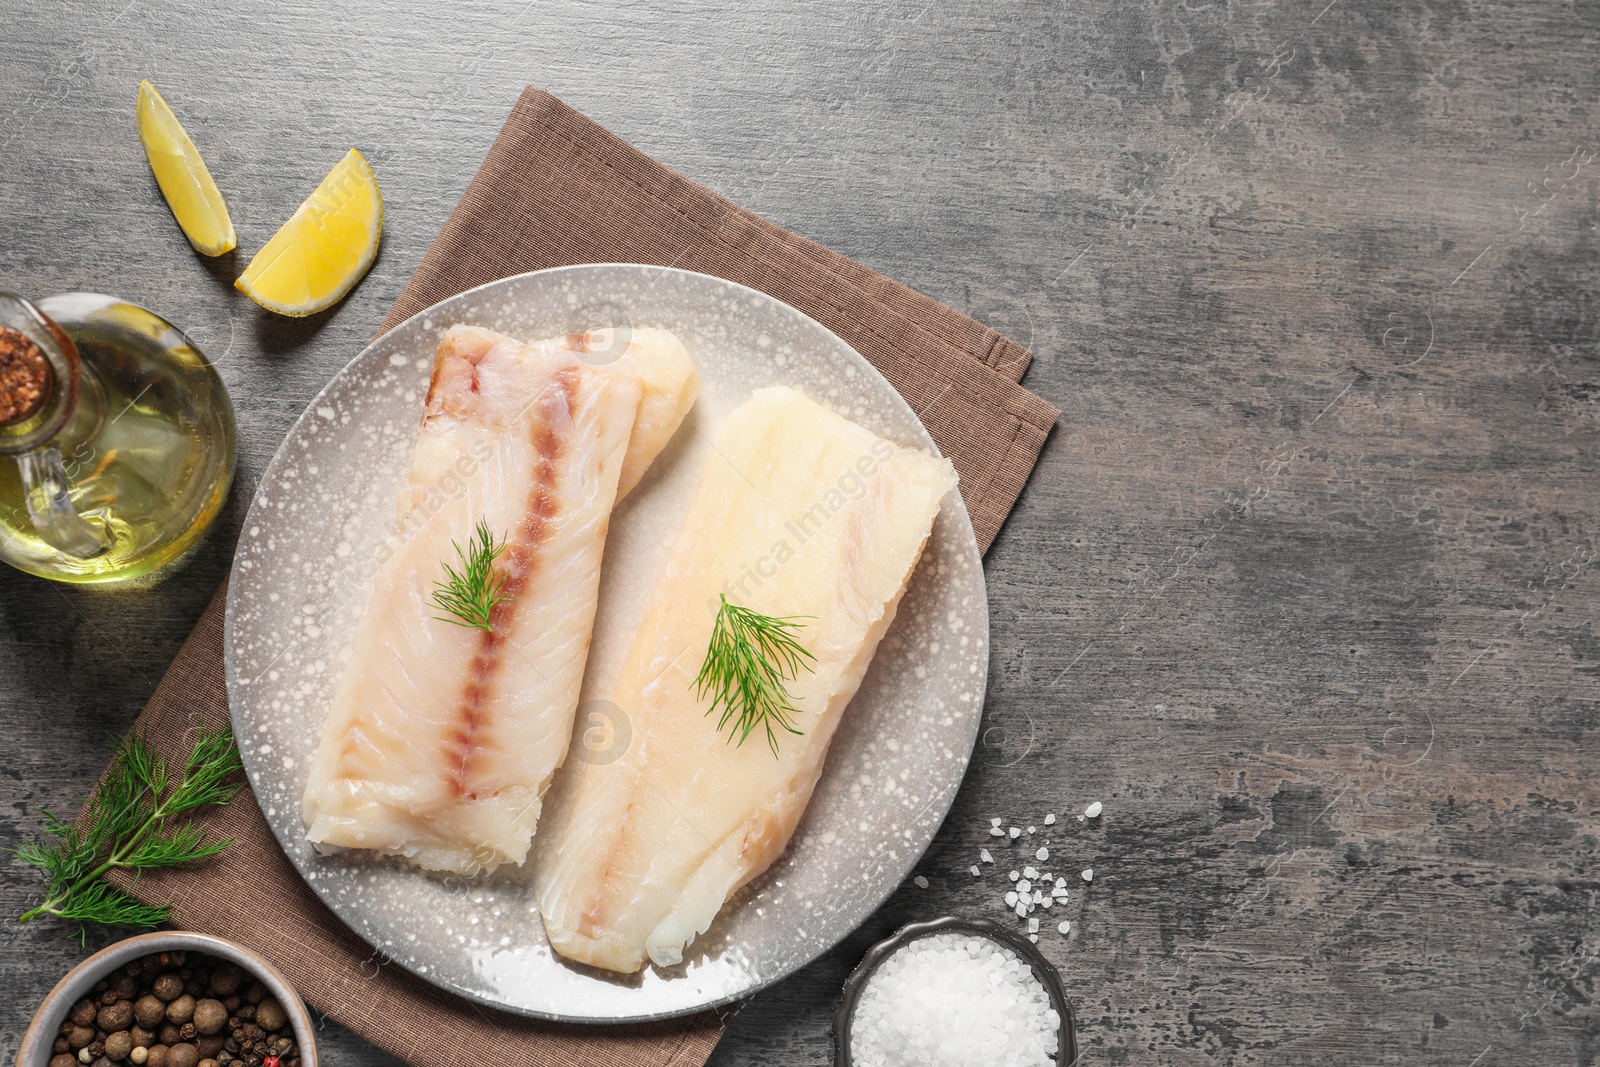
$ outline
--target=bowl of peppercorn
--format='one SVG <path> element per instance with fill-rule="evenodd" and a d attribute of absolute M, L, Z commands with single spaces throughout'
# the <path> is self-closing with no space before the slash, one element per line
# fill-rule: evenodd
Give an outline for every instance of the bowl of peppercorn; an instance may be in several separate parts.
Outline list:
<path fill-rule="evenodd" d="M 249 949 L 211 935 L 175 931 L 144 934 L 117 943 L 84 960 L 59 982 L 38 1008 L 23 1038 L 16 1067 L 318 1067 L 310 1013 L 288 983 L 270 963 Z"/>

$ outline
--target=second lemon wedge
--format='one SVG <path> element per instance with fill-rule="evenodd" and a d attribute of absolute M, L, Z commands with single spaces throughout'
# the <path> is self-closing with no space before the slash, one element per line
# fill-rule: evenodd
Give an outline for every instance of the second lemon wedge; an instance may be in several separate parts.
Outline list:
<path fill-rule="evenodd" d="M 286 316 L 303 317 L 324 310 L 342 298 L 370 268 L 376 256 L 382 229 L 383 202 L 374 174 L 362 155 L 352 148 L 250 262 L 234 285 L 262 307 Z"/>
<path fill-rule="evenodd" d="M 178 224 L 195 249 L 208 256 L 220 255 L 236 247 L 236 235 L 225 203 L 197 149 L 164 99 L 147 79 L 139 84 L 137 107 L 137 128 L 154 176 Z"/>

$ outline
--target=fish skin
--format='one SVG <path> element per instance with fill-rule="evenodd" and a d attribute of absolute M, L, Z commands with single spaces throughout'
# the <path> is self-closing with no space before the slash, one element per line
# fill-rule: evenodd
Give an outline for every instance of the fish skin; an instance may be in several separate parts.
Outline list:
<path fill-rule="evenodd" d="M 707 929 L 730 895 L 769 866 L 786 848 L 820 778 L 829 742 L 894 616 L 955 473 L 948 461 L 889 443 L 789 389 L 760 389 L 719 428 L 708 467 L 610 696 L 632 723 L 631 747 L 613 763 L 569 766 L 562 813 L 540 837 L 535 864 L 536 890 L 548 940 L 568 959 L 622 973 L 681 963 L 684 948 Z M 814 671 L 802 671 L 788 684 L 802 736 L 779 733 L 776 758 L 759 730 L 742 745 L 732 744 L 693 687 L 714 623 L 719 593 L 767 615 L 809 617 L 795 637 L 815 656 Z"/>
<path fill-rule="evenodd" d="M 479 327 L 455 326 L 441 341 L 394 533 L 386 544 L 313 761 L 302 807 L 308 838 L 321 849 L 362 848 L 402 857 L 424 868 L 470 874 L 524 861 L 551 777 L 564 760 L 590 640 L 605 539 L 622 472 L 631 466 L 639 475 L 670 438 L 698 393 L 698 376 L 682 344 L 666 330 L 631 330 L 619 358 L 591 363 L 592 351 L 612 351 L 611 331 L 569 335 L 527 345 Z M 496 606 L 489 632 L 444 622 L 430 599 L 436 582 L 480 520 L 508 544 L 499 561 L 512 600 Z"/>

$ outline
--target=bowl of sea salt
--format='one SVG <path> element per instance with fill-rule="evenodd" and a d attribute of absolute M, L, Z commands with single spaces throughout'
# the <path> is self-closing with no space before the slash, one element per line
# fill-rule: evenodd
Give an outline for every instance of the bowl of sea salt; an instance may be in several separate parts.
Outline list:
<path fill-rule="evenodd" d="M 872 948 L 847 980 L 834 1027 L 837 1067 L 1070 1067 L 1077 1058 L 1072 1014 L 1058 972 L 1033 945 L 993 922 L 949 917 L 910 925 Z"/>

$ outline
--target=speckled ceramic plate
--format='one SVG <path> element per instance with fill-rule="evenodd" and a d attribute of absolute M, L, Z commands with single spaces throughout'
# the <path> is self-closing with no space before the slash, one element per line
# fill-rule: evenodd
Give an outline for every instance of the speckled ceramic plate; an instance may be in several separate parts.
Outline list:
<path fill-rule="evenodd" d="M 898 444 L 935 450 L 922 424 L 891 386 L 854 350 L 812 319 L 764 294 L 711 276 L 637 265 L 596 265 L 544 271 L 498 281 L 452 298 L 408 320 L 375 342 L 334 378 L 298 421 L 264 475 L 246 519 L 232 572 L 225 638 L 227 680 L 234 723 L 255 795 L 283 849 L 313 889 L 349 926 L 391 961 L 454 993 L 519 1013 L 563 1021 L 637 1021 L 678 1015 L 733 1001 L 789 974 L 830 949 L 869 916 L 908 875 L 938 829 L 964 775 L 979 725 L 987 666 L 987 609 L 979 552 L 959 493 L 950 492 L 894 624 L 835 736 L 821 782 L 790 846 L 776 864 L 733 898 L 679 966 L 622 978 L 565 962 L 546 943 L 527 871 L 508 869 L 475 879 L 435 875 L 358 852 L 321 856 L 304 840 L 300 800 L 315 742 L 365 599 L 365 579 L 394 520 L 394 503 L 416 438 L 435 347 L 447 326 L 467 322 L 532 340 L 604 325 L 663 326 L 681 336 L 704 378 L 702 397 L 675 440 L 612 519 L 589 675 L 607 671 L 626 650 L 651 587 L 686 509 L 718 421 L 759 386 L 790 385 Z M 573 745 L 580 758 L 605 758 L 586 738 L 581 714 Z"/>

